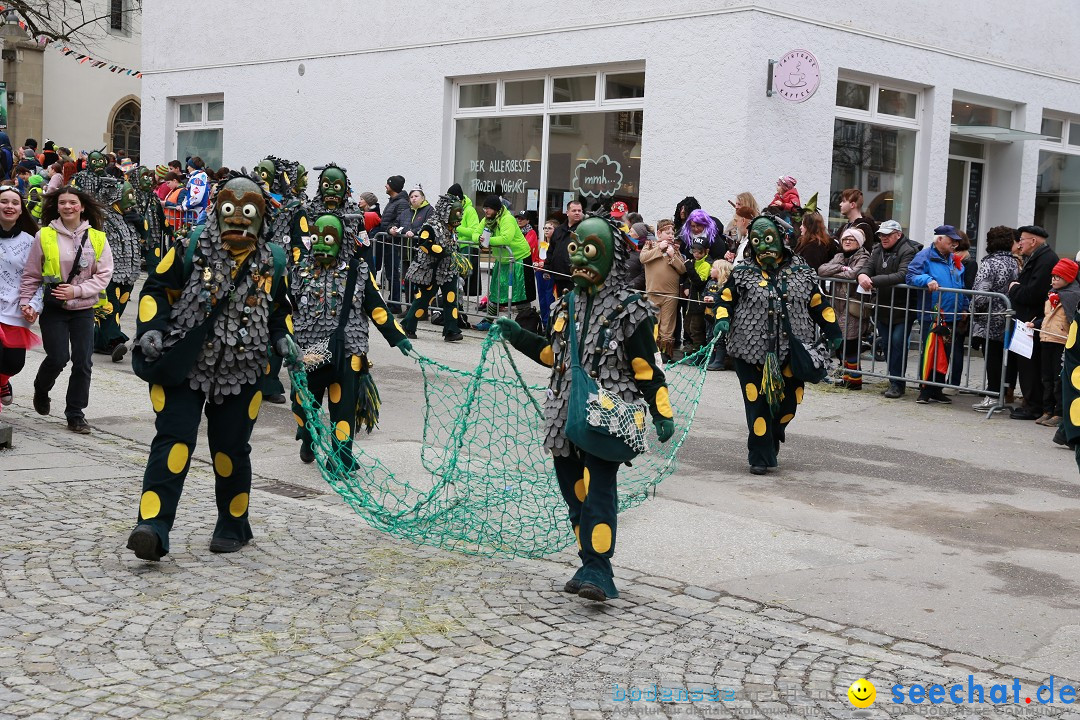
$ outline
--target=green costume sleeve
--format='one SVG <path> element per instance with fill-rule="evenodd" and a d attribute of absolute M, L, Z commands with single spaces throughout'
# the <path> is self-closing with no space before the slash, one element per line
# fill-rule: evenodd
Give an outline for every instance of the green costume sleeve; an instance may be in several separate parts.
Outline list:
<path fill-rule="evenodd" d="M 1063 428 L 1068 441 L 1074 443 L 1080 440 L 1080 409 L 1080 345 L 1077 341 L 1080 318 L 1079 308 L 1070 325 L 1063 354 L 1063 369 L 1061 379 L 1063 407 Z"/>
<path fill-rule="evenodd" d="M 147 332 L 153 330 L 166 334 L 172 303 L 178 298 L 187 281 L 188 272 L 185 271 L 185 258 L 182 245 L 180 253 L 177 247 L 171 248 L 161 260 L 153 271 L 149 272 L 140 294 L 137 322 L 136 337 L 140 337 Z M 195 243 L 198 239 L 194 237 L 188 243 Z"/>
<path fill-rule="evenodd" d="M 824 336 L 830 340 L 839 339 L 843 336 L 836 317 L 835 311 L 819 291 L 813 293 L 808 303 L 809 314 L 821 330 Z"/>
<path fill-rule="evenodd" d="M 369 272 L 364 280 L 365 286 L 364 290 L 363 311 L 372 321 L 389 345 L 393 347 L 406 337 L 402 328 L 397 320 L 389 311 L 374 281 L 373 275 Z M 359 277 L 356 282 L 361 282 Z"/>
<path fill-rule="evenodd" d="M 478 217 L 477 212 L 468 198 L 463 198 L 463 212 L 461 222 L 457 229 L 457 236 L 458 242 L 464 245 L 470 245 L 474 246 L 477 244 L 482 231 L 482 225 Z"/>
<path fill-rule="evenodd" d="M 292 306 L 288 293 L 288 275 L 284 272 L 285 266 L 285 252 L 280 246 L 270 244 L 273 259 L 275 280 L 272 286 L 270 314 L 268 320 L 268 328 L 271 345 L 275 344 L 281 338 L 292 334 L 292 325 L 291 314 Z"/>
<path fill-rule="evenodd" d="M 624 344 L 624 348 L 630 360 L 636 386 L 647 402 L 654 419 L 671 419 L 673 415 L 664 373 L 655 361 L 658 353 L 654 332 L 657 326 L 655 318 L 649 318 L 638 325 L 636 330 Z"/>
<path fill-rule="evenodd" d="M 511 338 L 507 338 L 513 347 L 534 361 L 546 367 L 554 367 L 554 353 L 550 339 L 522 329 Z"/>

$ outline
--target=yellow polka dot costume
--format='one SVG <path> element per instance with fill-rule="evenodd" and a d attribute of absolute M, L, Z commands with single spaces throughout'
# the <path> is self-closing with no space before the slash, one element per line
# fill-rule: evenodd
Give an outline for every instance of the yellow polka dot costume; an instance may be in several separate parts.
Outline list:
<path fill-rule="evenodd" d="M 813 342 L 816 324 L 828 339 L 837 339 L 842 336 L 834 311 L 824 299 L 816 282 L 814 272 L 803 260 L 776 242 L 772 256 L 766 253 L 765 257 L 776 261 L 759 264 L 757 248 L 745 261 L 735 266 L 716 303 L 717 329 L 727 333 L 727 351 L 734 359 L 748 427 L 748 463 L 757 475 L 777 466 L 777 456 L 787 428 L 803 399 L 803 382 L 792 373 L 787 324 L 795 335 L 806 343 Z M 767 365 L 773 363 L 780 373 L 767 372 Z M 774 223 L 772 233 L 779 235 Z"/>
<path fill-rule="evenodd" d="M 568 246 L 577 289 L 563 295 L 552 307 L 552 331 L 548 338 L 524 330 L 515 324 L 499 326 L 514 347 L 542 365 L 552 368 L 545 411 L 546 429 L 545 448 L 552 453 L 555 472 L 578 544 L 582 566 L 565 586 L 566 591 L 595 601 L 618 598 L 610 559 L 614 554 L 617 526 L 617 473 L 621 463 L 598 457 L 587 447 L 578 447 L 566 436 L 571 390 L 572 346 L 579 346 L 580 363 L 599 386 L 629 403 L 643 398 L 657 428 L 668 427 L 667 439 L 674 430 L 673 413 L 655 339 L 655 308 L 644 297 L 622 288 L 625 284 L 626 247 L 608 223 L 592 216 L 581 223 Z"/>
<path fill-rule="evenodd" d="M 1063 354 L 1063 363 L 1061 380 L 1063 411 L 1063 428 L 1067 442 L 1074 448 L 1078 468 L 1080 468 L 1080 340 L 1078 336 L 1080 324 L 1080 308 L 1079 306 L 1069 327 Z"/>
<path fill-rule="evenodd" d="M 441 304 L 443 323 L 443 334 L 445 339 L 460 339 L 458 318 L 459 312 L 457 299 L 459 272 L 453 256 L 457 246 L 455 231 L 461 220 L 461 207 L 456 198 L 449 195 L 442 195 L 436 204 L 429 221 L 421 229 L 413 260 L 406 273 L 405 278 L 415 290 L 414 298 L 401 324 L 410 336 L 414 335 L 418 323 L 425 315 L 432 299 L 441 291 Z"/>
<path fill-rule="evenodd" d="M 184 375 L 175 382 L 151 383 L 148 396 L 156 417 L 156 435 L 151 445 L 138 506 L 138 523 L 127 544 L 143 560 L 157 560 L 169 552 L 169 535 L 195 448 L 201 417 L 205 411 L 218 517 L 210 547 L 214 552 L 233 552 L 253 538 L 248 518 L 251 484 L 250 437 L 263 401 L 261 386 L 267 365 L 266 346 L 287 336 L 290 306 L 286 288 L 284 251 L 268 244 L 259 224 L 243 225 L 258 234 L 247 253 L 220 252 L 228 246 L 232 225 L 219 224 L 218 213 L 233 212 L 237 218 L 262 220 L 266 200 L 255 184 L 249 181 L 236 185 L 219 188 L 219 209 L 210 214 L 206 227 L 194 229 L 186 247 L 170 248 L 146 280 L 138 304 L 138 337 L 160 332 L 166 354 L 156 362 L 170 361 L 178 351 L 189 358 Z M 181 338 L 199 328 L 208 328 L 198 350 L 187 352 Z M 141 343 L 136 351 L 137 371 L 150 359 Z M 249 373 L 246 359 L 258 364 L 258 371 Z M 204 361 L 211 356 L 216 360 L 212 369 Z M 194 322 L 187 316 L 193 312 L 198 316 Z"/>

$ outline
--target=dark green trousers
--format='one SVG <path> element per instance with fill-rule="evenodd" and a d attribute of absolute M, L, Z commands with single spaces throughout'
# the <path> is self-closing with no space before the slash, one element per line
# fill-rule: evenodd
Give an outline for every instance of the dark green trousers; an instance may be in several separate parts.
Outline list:
<path fill-rule="evenodd" d="M 355 430 L 360 371 L 349 369 L 339 376 L 332 362 L 308 372 L 307 378 L 308 387 L 316 402 L 316 407 L 322 407 L 324 393 L 328 398 L 328 413 L 333 429 L 333 438 L 332 443 L 337 460 L 342 463 L 345 471 L 351 470 L 353 465 L 351 450 L 352 440 Z M 296 436 L 306 447 L 311 448 L 312 439 L 308 426 L 308 417 L 303 407 L 299 404 L 296 389 L 292 388 L 292 409 L 298 425 Z"/>
<path fill-rule="evenodd" d="M 106 290 L 107 298 L 112 306 L 112 311 L 107 315 L 96 320 L 95 327 L 95 340 L 94 351 L 101 353 L 110 353 L 113 348 L 128 341 L 128 336 L 121 331 L 119 322 L 129 300 L 133 285 L 110 282 Z"/>
<path fill-rule="evenodd" d="M 403 328 L 410 333 L 415 333 L 418 322 L 426 313 L 430 303 L 437 291 L 441 290 L 441 303 L 444 335 L 453 335 L 459 333 L 457 298 L 457 278 L 453 278 L 438 288 L 433 284 L 426 287 L 414 286 L 420 289 L 414 294 L 414 300 L 402 322 Z"/>
<path fill-rule="evenodd" d="M 270 368 L 262 383 L 262 392 L 264 397 L 268 397 L 278 395 L 284 395 L 285 390 L 284 386 L 279 377 L 283 362 L 283 358 L 278 355 L 271 346 L 269 350 L 269 364 Z"/>
<path fill-rule="evenodd" d="M 777 457 L 781 443 L 785 441 L 786 427 L 794 417 L 798 406 L 802 401 L 804 389 L 802 381 L 791 377 L 790 364 L 783 367 L 784 395 L 778 414 L 774 416 L 761 391 L 763 367 L 735 358 L 735 367 L 744 404 L 748 429 L 748 462 L 752 466 L 777 467 Z"/>
<path fill-rule="evenodd" d="M 154 384 L 150 389 L 151 402 L 156 413 L 156 435 L 151 445 L 147 466 L 144 475 L 138 522 L 152 527 L 159 537 L 165 550 L 169 549 L 169 535 L 197 439 L 201 416 L 205 411 L 209 449 L 215 474 L 215 493 L 218 517 L 213 536 L 220 538 L 248 540 L 253 537 L 248 518 L 251 485 L 250 438 L 263 398 L 258 383 L 242 386 L 240 394 L 230 396 L 220 404 L 208 402 L 202 391 L 192 389 L 186 383 L 182 385 L 164 387 Z"/>
<path fill-rule="evenodd" d="M 552 458 L 561 493 L 568 508 L 570 521 L 577 539 L 582 568 L 574 577 L 579 580 L 590 582 L 602 588 L 609 598 L 617 597 L 610 559 L 614 553 L 617 525 L 617 473 L 620 463 L 604 460 L 572 446 L 571 456 Z"/>

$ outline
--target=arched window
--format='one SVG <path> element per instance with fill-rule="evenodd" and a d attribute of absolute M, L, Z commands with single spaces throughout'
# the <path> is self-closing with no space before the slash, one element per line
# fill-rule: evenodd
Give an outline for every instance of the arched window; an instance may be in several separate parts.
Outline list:
<path fill-rule="evenodd" d="M 136 101 L 132 100 L 123 104 L 114 115 L 111 132 L 112 142 L 112 151 L 121 157 L 139 156 L 140 149 L 141 107 Z"/>

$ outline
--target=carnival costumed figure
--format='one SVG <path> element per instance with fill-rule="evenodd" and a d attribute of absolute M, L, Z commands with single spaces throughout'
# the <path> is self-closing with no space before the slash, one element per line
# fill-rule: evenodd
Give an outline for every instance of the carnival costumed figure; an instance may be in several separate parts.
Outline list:
<path fill-rule="evenodd" d="M 332 163 L 321 167 L 315 197 L 306 204 L 305 212 L 310 219 L 329 212 L 339 215 L 345 224 L 346 236 L 356 247 L 354 254 L 362 258 L 377 272 L 377 265 L 373 265 L 374 253 L 364 228 L 362 208 L 352 199 L 352 189 L 345 169 Z"/>
<path fill-rule="evenodd" d="M 351 444 L 353 435 L 362 424 L 370 433 L 377 423 L 380 402 L 378 392 L 370 373 L 371 364 L 367 356 L 369 345 L 369 318 L 390 345 L 407 355 L 413 349 L 399 324 L 387 309 L 365 259 L 356 256 L 347 238 L 342 219 L 335 214 L 323 214 L 314 221 L 311 251 L 290 267 L 290 290 L 294 305 L 295 338 L 309 367 L 306 381 L 318 407 L 325 391 L 329 399 L 329 417 L 335 428 L 335 450 L 344 467 L 352 467 Z M 300 459 L 307 464 L 314 460 L 306 414 L 293 387 L 293 411 L 298 424 L 296 439 L 301 440 Z M 322 362 L 311 368 L 311 360 L 321 356 Z"/>
<path fill-rule="evenodd" d="M 135 209 L 143 221 L 135 227 L 141 236 L 143 257 L 147 269 L 152 271 L 165 252 L 165 216 L 161 201 L 154 191 L 155 174 L 153 169 L 145 166 L 137 166 L 129 175 L 129 181 L 135 189 Z"/>
<path fill-rule="evenodd" d="M 544 412 L 546 424 L 545 448 L 552 453 L 560 490 L 569 510 L 569 519 L 578 542 L 581 566 L 563 590 L 599 602 L 618 597 L 610 561 L 615 549 L 617 521 L 617 472 L 621 462 L 633 457 L 632 453 L 619 455 L 591 442 L 594 435 L 581 433 L 586 394 L 603 409 L 627 408 L 633 425 L 643 441 L 646 411 L 650 413 L 661 443 L 672 437 L 675 427 L 664 374 L 657 361 L 655 308 L 644 296 L 626 288 L 625 270 L 629 251 L 621 232 L 603 218 L 593 216 L 581 222 L 567 246 L 575 287 L 552 305 L 552 331 L 550 339 L 526 331 L 510 318 L 499 318 L 496 323 L 513 346 L 539 363 L 552 369 Z"/>
<path fill-rule="evenodd" d="M 753 474 L 764 474 L 769 467 L 777 467 L 777 456 L 787 428 L 803 399 L 804 381 L 810 378 L 794 363 L 790 344 L 799 341 L 808 346 L 814 341 L 816 323 L 834 349 L 842 344 L 842 335 L 833 309 L 822 296 L 813 269 L 784 246 L 782 228 L 772 217 L 760 216 L 752 221 L 749 233 L 751 255 L 735 266 L 715 304 L 715 332 L 728 334 L 726 344 L 727 354 L 733 357 L 742 392 L 748 428 L 748 458 Z"/>
<path fill-rule="evenodd" d="M 86 169 L 78 172 L 72 177 L 72 185 L 86 192 L 103 205 L 107 206 L 112 203 L 104 196 L 112 193 L 105 188 L 114 184 L 119 185 L 119 181 L 104 172 L 107 165 L 107 159 L 103 153 L 95 150 L 88 154 Z"/>
<path fill-rule="evenodd" d="M 293 263 L 297 260 L 303 247 L 300 229 L 308 225 L 301 212 L 299 219 L 295 217 L 298 203 L 290 203 L 292 191 L 290 174 L 298 164 L 271 155 L 260 161 L 255 168 L 255 174 L 270 199 L 267 209 L 267 223 L 270 229 L 271 241 L 284 249 Z M 271 352 L 270 368 L 263 385 L 262 391 L 265 401 L 276 404 L 286 403 L 285 389 L 280 377 L 282 358 Z"/>
<path fill-rule="evenodd" d="M 125 214 L 135 205 L 135 192 L 129 183 L 125 182 L 121 185 L 102 185 L 106 205 L 104 209 L 104 222 L 105 232 L 113 255 L 114 269 L 111 281 L 106 290 L 106 303 L 95 309 L 95 352 L 109 354 L 114 362 L 118 362 L 126 355 L 128 336 L 121 330 L 120 321 L 140 272 L 142 260 L 138 233 L 126 219 Z"/>
<path fill-rule="evenodd" d="M 35 221 L 40 223 L 43 210 L 44 187 L 45 179 L 40 175 L 34 174 L 30 176 L 26 193 L 26 203 L 27 209 Z"/>
<path fill-rule="evenodd" d="M 267 371 L 268 347 L 295 363 L 298 354 L 292 338 L 284 252 L 270 242 L 266 214 L 269 198 L 251 178 L 233 172 L 230 178 L 217 185 L 216 204 L 205 225 L 194 227 L 185 247 L 171 248 L 144 284 L 138 307 L 138 340 L 132 364 L 139 376 L 151 383 L 149 396 L 156 415 L 156 435 L 151 445 L 138 512 L 138 522 L 126 545 L 141 559 L 155 561 L 169 552 L 169 538 L 200 423 L 200 416 L 205 410 L 209 445 L 216 481 L 217 521 L 209 548 L 213 552 L 236 552 L 253 537 L 248 519 L 251 485 L 250 436 L 262 402 L 261 386 Z"/>
<path fill-rule="evenodd" d="M 462 207 L 456 198 L 450 195 L 442 195 L 436 204 L 430 222 L 423 226 L 419 235 L 413 259 L 404 278 L 418 290 L 402 324 L 408 337 L 415 338 L 416 325 L 426 312 L 432 299 L 441 291 L 444 342 L 455 342 L 462 339 L 458 324 L 459 312 L 457 300 L 460 271 L 453 258 L 457 245 L 456 230 L 462 219 Z"/>

